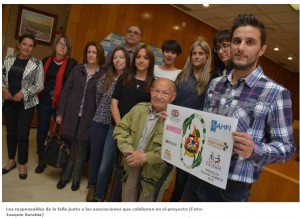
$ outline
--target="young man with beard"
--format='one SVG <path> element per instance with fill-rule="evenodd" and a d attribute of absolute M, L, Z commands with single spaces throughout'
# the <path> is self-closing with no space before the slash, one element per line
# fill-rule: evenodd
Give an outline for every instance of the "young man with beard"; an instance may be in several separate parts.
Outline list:
<path fill-rule="evenodd" d="M 189 175 L 183 197 L 184 201 L 199 201 L 212 202 L 235 201 L 248 201 L 250 194 L 251 184 L 257 181 L 264 165 L 279 162 L 285 162 L 295 153 L 295 146 L 293 137 L 292 116 L 292 105 L 289 91 L 266 76 L 263 72 L 262 68 L 257 64 L 259 57 L 263 55 L 267 48 L 266 41 L 266 33 L 264 25 L 253 15 L 244 14 L 237 17 L 234 21 L 231 31 L 231 52 L 233 64 L 233 69 L 228 76 L 224 76 L 214 79 L 211 83 L 207 93 L 204 107 L 204 111 L 231 117 L 238 119 L 237 131 L 233 132 L 234 142 L 226 190 L 224 190 L 203 181 L 193 176 Z"/>

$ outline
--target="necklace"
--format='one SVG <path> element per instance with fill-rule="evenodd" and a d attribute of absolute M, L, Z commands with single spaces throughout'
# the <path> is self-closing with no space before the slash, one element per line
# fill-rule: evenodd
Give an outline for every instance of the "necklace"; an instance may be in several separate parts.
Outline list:
<path fill-rule="evenodd" d="M 140 81 L 136 79 L 136 89 L 138 90 L 141 86 L 140 82 L 138 82 Z"/>

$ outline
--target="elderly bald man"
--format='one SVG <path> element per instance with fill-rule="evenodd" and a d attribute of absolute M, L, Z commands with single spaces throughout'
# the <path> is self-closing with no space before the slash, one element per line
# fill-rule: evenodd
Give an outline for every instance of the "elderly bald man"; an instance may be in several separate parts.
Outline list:
<path fill-rule="evenodd" d="M 121 152 L 124 156 L 122 164 L 126 173 L 123 178 L 122 191 L 122 202 L 148 202 L 153 200 L 155 191 L 155 187 L 147 182 L 150 180 L 157 182 L 161 178 L 167 167 L 167 165 L 161 158 L 161 149 L 164 121 L 164 119 L 159 119 L 159 114 L 165 111 L 168 104 L 174 100 L 176 95 L 176 89 L 175 85 L 171 80 L 164 78 L 160 78 L 155 80 L 151 88 L 151 102 L 147 103 L 140 103 L 133 107 L 129 113 L 125 115 L 120 123 L 116 127 L 114 131 L 114 137 L 117 141 L 118 147 Z M 167 177 L 160 190 L 156 201 L 161 201 L 165 190 L 168 186 L 173 174 L 173 171 Z"/>

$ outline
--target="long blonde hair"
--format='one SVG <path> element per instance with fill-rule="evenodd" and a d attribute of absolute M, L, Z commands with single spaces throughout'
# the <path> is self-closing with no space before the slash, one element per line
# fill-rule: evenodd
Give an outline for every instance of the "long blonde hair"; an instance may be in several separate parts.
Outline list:
<path fill-rule="evenodd" d="M 191 61 L 192 54 L 195 47 L 200 46 L 205 53 L 207 57 L 207 60 L 204 66 L 203 66 L 201 75 L 198 77 L 197 82 L 196 90 L 197 95 L 201 95 L 205 90 L 209 81 L 210 77 L 211 65 L 211 52 L 209 44 L 207 42 L 199 40 L 194 43 L 193 44 L 190 50 L 190 52 L 184 67 L 177 77 L 176 82 L 175 82 L 177 86 L 180 86 L 187 82 L 188 78 L 190 74 L 193 70 L 194 68 Z"/>

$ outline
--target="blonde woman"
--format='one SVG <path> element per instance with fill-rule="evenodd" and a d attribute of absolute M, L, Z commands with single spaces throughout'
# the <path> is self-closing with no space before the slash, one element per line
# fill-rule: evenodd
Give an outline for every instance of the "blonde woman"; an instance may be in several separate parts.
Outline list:
<path fill-rule="evenodd" d="M 177 77 L 176 81 L 177 93 L 176 99 L 174 100 L 173 104 L 193 109 L 202 110 L 204 105 L 205 95 L 207 89 L 209 85 L 210 80 L 211 62 L 211 52 L 210 47 L 208 43 L 204 41 L 196 41 L 192 46 L 188 57 L 185 65 L 183 69 Z M 188 173 L 184 171 L 177 168 L 176 180 L 174 190 L 171 197 L 170 201 L 176 202 L 181 200 L 185 185 L 187 179 Z"/>

